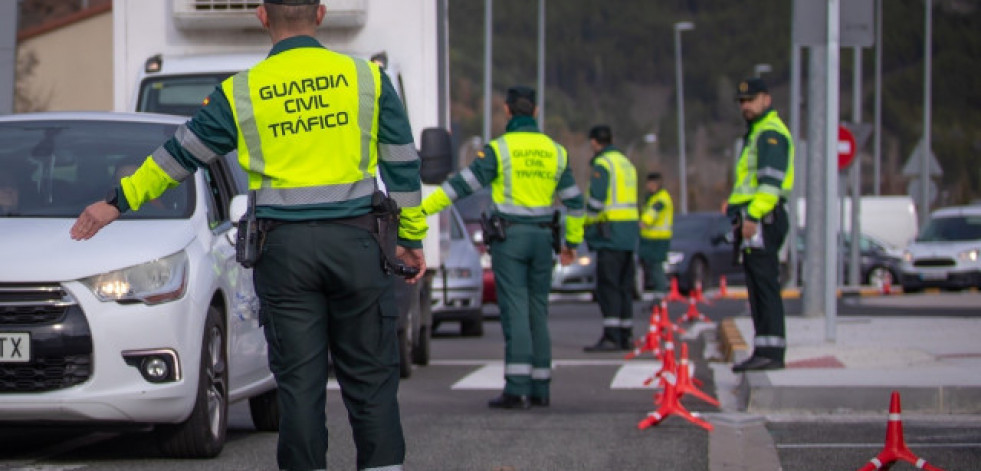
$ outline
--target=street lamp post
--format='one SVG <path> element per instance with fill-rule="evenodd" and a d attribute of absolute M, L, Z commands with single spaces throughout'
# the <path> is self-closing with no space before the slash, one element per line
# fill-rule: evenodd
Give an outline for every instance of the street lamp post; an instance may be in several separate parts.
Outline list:
<path fill-rule="evenodd" d="M 694 23 L 687 21 L 674 23 L 676 66 L 676 81 L 678 113 L 679 157 L 680 196 L 681 206 L 681 214 L 687 213 L 687 187 L 685 137 L 684 126 L 684 113 L 682 63 L 681 32 L 694 29 Z"/>

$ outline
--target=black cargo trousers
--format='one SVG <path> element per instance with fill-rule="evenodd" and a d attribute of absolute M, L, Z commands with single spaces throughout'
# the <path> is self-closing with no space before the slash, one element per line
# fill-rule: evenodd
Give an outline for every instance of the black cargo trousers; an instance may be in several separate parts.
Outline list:
<path fill-rule="evenodd" d="M 783 362 L 786 348 L 784 304 L 781 297 L 779 252 L 786 238 L 789 228 L 788 216 L 784 204 L 780 203 L 766 216 L 759 222 L 763 235 L 764 249 L 744 250 L 742 254 L 748 293 L 755 333 L 753 356 L 759 356 Z"/>
<path fill-rule="evenodd" d="M 398 310 L 395 301 L 392 278 L 382 270 L 380 249 L 372 234 L 363 229 L 327 221 L 283 223 L 267 233 L 261 256 L 254 270 L 255 287 L 261 302 L 260 317 L 268 344 L 269 363 L 278 385 L 278 398 L 281 416 L 277 456 L 279 467 L 285 470 L 317 470 L 326 468 L 327 437 L 325 408 L 329 350 L 348 414 L 357 450 L 357 469 L 399 469 L 404 459 L 405 447 L 397 399 L 399 376 L 399 356 L 397 346 Z"/>

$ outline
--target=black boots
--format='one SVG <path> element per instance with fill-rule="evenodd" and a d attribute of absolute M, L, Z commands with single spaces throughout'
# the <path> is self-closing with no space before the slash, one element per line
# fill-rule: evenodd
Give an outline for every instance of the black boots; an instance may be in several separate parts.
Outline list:
<path fill-rule="evenodd" d="M 530 409 L 532 402 L 528 395 L 512 395 L 507 393 L 503 393 L 496 398 L 489 401 L 488 406 L 492 408 L 509 409 Z"/>

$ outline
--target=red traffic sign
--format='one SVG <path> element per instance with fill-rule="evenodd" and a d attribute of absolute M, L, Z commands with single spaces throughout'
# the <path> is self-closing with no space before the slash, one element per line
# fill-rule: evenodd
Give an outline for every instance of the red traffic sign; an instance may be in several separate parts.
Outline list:
<path fill-rule="evenodd" d="M 839 125 L 837 150 L 838 156 L 838 170 L 841 171 L 845 169 L 853 162 L 855 155 L 856 142 L 854 136 L 851 131 L 842 125 Z"/>

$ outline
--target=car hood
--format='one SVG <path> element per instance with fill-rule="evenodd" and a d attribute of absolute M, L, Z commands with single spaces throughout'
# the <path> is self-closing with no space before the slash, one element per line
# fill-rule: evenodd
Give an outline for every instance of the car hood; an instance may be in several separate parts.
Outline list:
<path fill-rule="evenodd" d="M 131 221 L 117 221 L 101 230 L 96 236 L 86 241 L 75 241 L 70 238 L 69 231 L 75 219 L 0 218 L 0 282 L 48 282 L 73 280 L 139 264 L 175 253 L 188 245 L 195 235 L 189 220 Z"/>
<path fill-rule="evenodd" d="M 939 256 L 955 257 L 959 252 L 981 248 L 981 241 L 944 241 L 930 242 L 923 241 L 919 242 L 913 242 L 906 248 L 916 258 Z"/>

